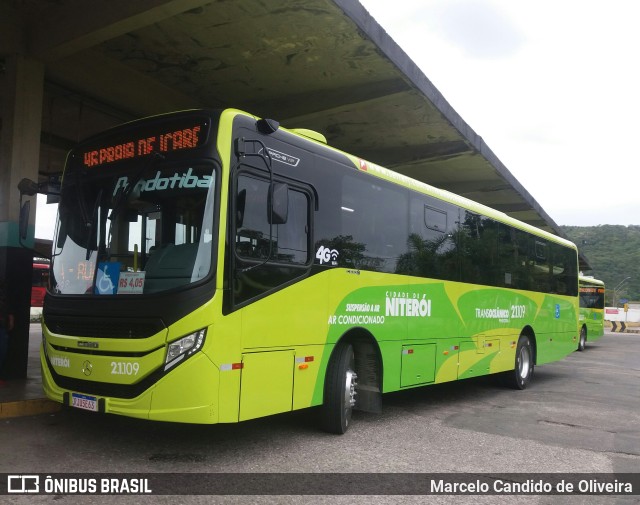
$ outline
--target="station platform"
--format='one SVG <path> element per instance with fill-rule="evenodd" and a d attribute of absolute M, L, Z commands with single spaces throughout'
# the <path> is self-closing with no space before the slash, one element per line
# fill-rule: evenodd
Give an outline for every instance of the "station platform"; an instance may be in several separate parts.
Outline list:
<path fill-rule="evenodd" d="M 60 411 L 61 405 L 47 399 L 43 391 L 39 355 L 39 349 L 41 341 L 41 329 L 39 323 L 32 323 L 30 327 L 28 364 L 27 365 L 27 377 L 23 379 L 14 379 L 5 381 L 0 387 L 0 419 L 43 414 Z"/>

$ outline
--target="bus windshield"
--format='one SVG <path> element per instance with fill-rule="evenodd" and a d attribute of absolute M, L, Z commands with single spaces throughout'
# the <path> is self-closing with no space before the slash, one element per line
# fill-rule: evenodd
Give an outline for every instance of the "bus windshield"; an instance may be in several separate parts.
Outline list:
<path fill-rule="evenodd" d="M 156 293 L 189 285 L 207 277 L 212 266 L 215 192 L 215 165 L 208 163 L 165 163 L 159 157 L 124 164 L 115 170 L 71 170 L 66 173 L 58 211 L 58 218 L 54 242 L 51 275 L 53 293 L 66 294 L 108 295 Z"/>
<path fill-rule="evenodd" d="M 579 290 L 579 299 L 580 307 L 587 308 L 604 309 L 605 303 L 605 289 L 604 287 L 581 283 Z"/>

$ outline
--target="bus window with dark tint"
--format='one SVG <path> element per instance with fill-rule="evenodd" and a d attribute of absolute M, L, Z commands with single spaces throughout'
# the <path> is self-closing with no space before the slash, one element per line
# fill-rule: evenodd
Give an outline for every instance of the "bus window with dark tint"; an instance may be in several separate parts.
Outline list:
<path fill-rule="evenodd" d="M 397 266 L 397 273 L 446 280 L 458 280 L 459 276 L 457 251 L 455 245 L 455 228 L 458 215 L 457 207 L 417 193 L 411 193 L 409 212 L 409 233 L 407 246 L 408 250 L 400 259 Z"/>
<path fill-rule="evenodd" d="M 533 281 L 532 279 L 533 261 L 530 257 L 530 247 L 531 237 L 527 232 L 518 229 L 514 229 L 515 237 L 515 249 L 514 253 L 515 257 L 514 273 L 512 278 L 513 286 L 518 289 L 531 290 Z"/>
<path fill-rule="evenodd" d="M 463 211 L 464 217 L 460 231 L 460 245 L 462 282 L 498 286 L 503 285 L 503 275 L 498 256 L 498 222 L 490 218 L 482 216 L 470 211 Z"/>
<path fill-rule="evenodd" d="M 605 304 L 604 299 L 605 289 L 599 286 L 585 285 L 581 285 L 579 289 L 579 304 L 581 308 L 587 308 L 604 309 Z"/>
<path fill-rule="evenodd" d="M 236 235 L 236 252 L 240 258 L 248 260 L 262 260 L 305 265 L 308 260 L 308 196 L 301 192 L 289 189 L 289 209 L 287 221 L 283 224 L 268 224 L 267 205 L 269 185 L 269 181 L 241 175 L 238 179 L 238 201 L 243 201 L 242 208 L 238 209 L 238 225 Z"/>
<path fill-rule="evenodd" d="M 533 250 L 532 259 L 533 263 L 532 274 L 532 287 L 534 291 L 548 292 L 552 292 L 552 276 L 547 257 L 548 257 L 548 244 L 537 238 L 533 242 Z"/>
<path fill-rule="evenodd" d="M 500 223 L 498 237 L 499 244 L 498 245 L 499 262 L 501 267 L 501 286 L 512 288 L 517 288 L 519 279 L 518 276 L 518 248 L 516 238 L 516 230 L 512 227 L 506 224 Z"/>
<path fill-rule="evenodd" d="M 349 238 L 350 244 L 343 244 L 346 254 L 350 254 L 352 258 L 344 265 L 360 269 L 395 273 L 397 261 L 406 250 L 407 236 L 407 190 L 367 177 L 358 178 L 347 176 L 343 178 L 342 189 L 341 218 L 342 225 L 341 236 Z"/>
<path fill-rule="evenodd" d="M 425 205 L 424 208 L 424 217 L 425 225 L 428 229 L 443 233 L 447 233 L 447 215 L 445 211 L 438 209 Z"/>
<path fill-rule="evenodd" d="M 578 293 L 577 264 L 576 266 L 575 255 L 572 250 L 554 243 L 550 244 L 552 253 L 552 271 L 551 292 L 563 295 L 576 296 Z"/>
<path fill-rule="evenodd" d="M 269 225 L 267 208 L 269 185 L 269 181 L 256 176 L 241 174 L 237 180 L 235 210 L 236 214 L 235 253 L 237 259 L 234 291 L 236 304 L 254 298 L 304 275 L 310 262 L 309 246 L 310 214 L 310 196 L 304 191 L 289 187 L 288 192 L 288 209 L 286 223 Z"/>

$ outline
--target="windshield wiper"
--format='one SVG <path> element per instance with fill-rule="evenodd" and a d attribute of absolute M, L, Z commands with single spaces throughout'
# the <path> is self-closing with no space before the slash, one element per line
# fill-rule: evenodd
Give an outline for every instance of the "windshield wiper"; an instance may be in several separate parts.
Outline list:
<path fill-rule="evenodd" d="M 86 261 L 90 260 L 91 252 L 93 251 L 92 246 L 93 231 L 94 231 L 96 224 L 98 209 L 102 200 L 103 188 L 101 188 L 98 193 L 97 197 L 94 203 L 93 212 L 90 221 L 86 220 L 87 233 L 86 256 Z"/>

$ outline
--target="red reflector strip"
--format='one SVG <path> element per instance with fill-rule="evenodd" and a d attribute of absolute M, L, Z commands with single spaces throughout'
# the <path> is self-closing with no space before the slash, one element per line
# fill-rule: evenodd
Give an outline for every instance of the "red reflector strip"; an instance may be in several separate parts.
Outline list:
<path fill-rule="evenodd" d="M 456 346 L 452 346 L 451 349 L 452 350 L 459 350 L 459 346 L 455 345 Z"/>
<path fill-rule="evenodd" d="M 305 357 L 305 362 L 313 362 L 314 360 L 314 356 L 309 356 Z"/>
<path fill-rule="evenodd" d="M 224 364 L 220 366 L 220 370 L 223 371 L 238 370 L 243 368 L 243 363 L 235 363 L 231 364 Z"/>

